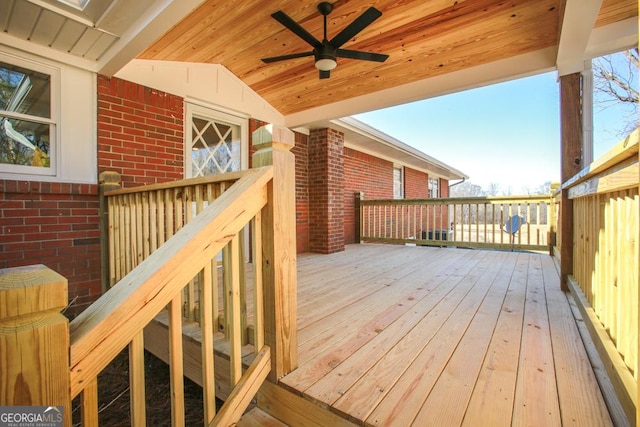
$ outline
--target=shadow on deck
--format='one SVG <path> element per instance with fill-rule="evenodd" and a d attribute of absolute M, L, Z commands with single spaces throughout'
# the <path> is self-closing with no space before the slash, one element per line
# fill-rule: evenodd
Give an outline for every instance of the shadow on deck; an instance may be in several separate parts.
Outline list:
<path fill-rule="evenodd" d="M 266 382 L 257 397 L 257 406 L 289 425 L 377 425 L 383 426 L 470 425 L 609 425 L 622 423 L 620 406 L 612 398 L 608 409 L 596 378 L 597 374 L 607 395 L 608 386 L 596 363 L 594 372 L 581 337 L 581 322 L 569 296 L 560 291 L 559 277 L 552 258 L 545 254 L 363 244 L 348 246 L 344 252 L 331 255 L 301 254 L 298 258 L 298 315 L 299 369 L 280 379 L 279 387 Z M 198 329 L 185 330 L 185 374 L 200 384 Z M 160 318 L 145 331 L 147 347 L 162 359 L 167 350 L 153 345 L 167 340 L 154 339 L 154 335 L 166 333 Z M 225 348 L 222 340 L 216 349 L 216 377 L 225 377 Z M 228 391 L 221 387 L 216 393 L 223 398 Z"/>

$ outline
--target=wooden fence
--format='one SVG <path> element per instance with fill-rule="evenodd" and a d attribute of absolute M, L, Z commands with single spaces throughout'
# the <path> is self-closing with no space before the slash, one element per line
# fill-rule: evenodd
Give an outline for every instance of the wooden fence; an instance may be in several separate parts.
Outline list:
<path fill-rule="evenodd" d="M 638 129 L 633 134 L 614 147 L 601 158 L 562 185 L 573 205 L 573 270 L 568 279 L 570 289 L 577 299 L 583 315 L 604 360 L 615 387 L 630 420 L 635 419 L 636 395 L 638 375 L 638 290 L 640 218 L 638 189 L 639 181 L 638 148 Z"/>
<path fill-rule="evenodd" d="M 535 196 L 519 196 L 464 198 L 375 200 L 365 200 L 362 196 L 358 197 L 356 203 L 359 207 L 359 241 L 368 242 L 403 243 L 426 245 L 512 249 L 549 250 L 550 239 L 555 209 L 550 195 L 539 195 Z M 516 233 L 505 232 L 505 227 L 512 217 L 522 217 L 521 224 Z"/>
<path fill-rule="evenodd" d="M 129 235 L 114 237 L 114 249 L 120 241 L 120 252 L 113 250 L 114 277 L 123 276 L 100 298 L 69 324 L 56 311 L 66 299 L 66 281 L 49 273 L 41 274 L 37 267 L 21 271 L 0 272 L 0 285 L 4 274 L 13 275 L 5 281 L 22 285 L 7 290 L 0 286 L 0 335 L 3 344 L 0 353 L 13 355 L 12 363 L 0 365 L 3 391 L 0 395 L 2 405 L 59 405 L 64 407 L 65 425 L 71 425 L 70 400 L 80 395 L 83 425 L 98 425 L 97 376 L 124 348 L 129 347 L 129 379 L 131 402 L 131 425 L 146 426 L 144 366 L 145 328 L 160 313 L 166 310 L 168 319 L 167 347 L 169 352 L 171 423 L 175 426 L 184 425 L 184 368 L 183 339 L 184 295 L 187 284 L 198 278 L 198 297 L 188 301 L 197 301 L 201 338 L 203 405 L 206 425 L 228 426 L 236 423 L 267 376 L 273 380 L 293 370 L 297 366 L 296 287 L 295 243 L 295 216 L 293 162 L 293 133 L 283 128 L 264 127 L 254 132 L 253 139 L 258 150 L 254 155 L 254 166 L 273 164 L 203 183 L 189 182 L 187 186 L 153 188 L 147 193 L 113 192 L 113 205 L 119 212 L 110 224 Z M 219 366 L 214 367 L 214 325 L 218 254 L 225 251 L 228 268 L 225 292 L 228 303 L 224 310 L 229 339 L 228 377 L 232 388 L 222 408 L 216 413 L 215 399 Z M 253 223 L 252 250 L 256 266 L 253 290 L 254 310 L 254 355 L 249 366 L 243 366 L 242 343 L 241 273 L 244 261 L 240 256 L 243 229 Z M 51 354 L 61 354 L 60 363 L 70 369 L 59 369 L 48 361 Z M 184 197 L 185 203 L 177 208 L 173 202 Z M 139 212 L 149 213 L 148 225 Z M 189 202 L 184 194 L 192 194 L 194 202 Z M 26 385 L 32 391 L 28 394 L 20 388 Z M 198 216 L 188 213 L 190 204 Z M 161 193 L 166 203 L 158 206 Z M 17 304 L 16 310 L 1 309 Z M 32 285 L 18 275 L 32 279 Z M 218 196 L 205 199 L 209 192 Z M 46 298 L 54 292 L 57 298 Z M 44 373 L 35 377 L 30 372 Z M 228 186 L 225 192 L 218 185 Z"/>

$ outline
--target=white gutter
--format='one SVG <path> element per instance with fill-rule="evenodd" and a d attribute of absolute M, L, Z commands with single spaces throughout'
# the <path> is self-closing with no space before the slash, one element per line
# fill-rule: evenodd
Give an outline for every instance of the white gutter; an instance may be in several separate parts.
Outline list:
<path fill-rule="evenodd" d="M 432 164 L 447 170 L 459 176 L 464 180 L 469 178 L 466 174 L 436 159 L 413 147 L 375 128 L 352 117 L 345 117 L 345 118 L 330 120 L 330 123 L 343 127 L 372 139 L 377 142 L 403 152 L 421 160 Z"/>

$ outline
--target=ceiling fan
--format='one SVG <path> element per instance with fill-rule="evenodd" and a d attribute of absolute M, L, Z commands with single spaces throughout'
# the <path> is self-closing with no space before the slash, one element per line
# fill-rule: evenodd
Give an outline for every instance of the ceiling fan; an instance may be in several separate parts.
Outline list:
<path fill-rule="evenodd" d="M 262 59 L 263 62 L 268 63 L 297 58 L 311 56 L 315 56 L 315 65 L 319 72 L 319 79 L 325 79 L 330 77 L 330 71 L 336 67 L 338 57 L 379 62 L 384 62 L 390 55 L 344 49 L 340 47 L 382 15 L 380 11 L 373 7 L 369 7 L 366 11 L 329 41 L 327 37 L 327 17 L 333 9 L 333 4 L 326 2 L 320 2 L 317 7 L 324 18 L 324 36 L 322 42 L 318 40 L 290 17 L 282 11 L 275 12 L 271 16 L 303 40 L 313 47 L 312 51 L 296 53 Z"/>

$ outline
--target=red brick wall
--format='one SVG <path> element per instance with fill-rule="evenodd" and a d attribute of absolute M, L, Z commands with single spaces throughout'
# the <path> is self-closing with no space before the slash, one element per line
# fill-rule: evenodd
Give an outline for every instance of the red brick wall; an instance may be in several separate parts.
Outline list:
<path fill-rule="evenodd" d="M 321 253 L 332 253 L 344 250 L 343 202 L 345 193 L 344 184 L 344 137 L 341 132 L 328 128 L 312 129 L 309 136 L 308 161 L 309 187 L 309 231 L 310 251 Z"/>
<path fill-rule="evenodd" d="M 107 170 L 117 171 L 121 174 L 124 187 L 164 182 L 183 178 L 184 158 L 183 125 L 183 98 L 113 77 L 98 76 L 98 173 Z"/>
<path fill-rule="evenodd" d="M 428 174 L 406 167 L 404 169 L 404 199 L 424 199 L 428 198 Z"/>
<path fill-rule="evenodd" d="M 344 148 L 344 216 L 343 222 L 345 243 L 347 244 L 355 242 L 355 193 L 362 191 L 365 199 L 389 199 L 393 198 L 393 163 L 355 150 L 348 148 Z"/>
<path fill-rule="evenodd" d="M 0 180 L 0 267 L 4 268 L 38 264 L 44 264 L 67 278 L 69 286 L 69 298 L 74 302 L 67 312 L 67 316 L 74 317 L 101 294 L 98 211 L 97 185 L 24 181 Z"/>
<path fill-rule="evenodd" d="M 296 210 L 297 236 L 297 253 L 309 252 L 310 248 L 309 207 L 309 177 L 308 160 L 309 138 L 307 135 L 295 132 L 295 146 L 292 151 L 296 159 Z"/>
<path fill-rule="evenodd" d="M 309 252 L 309 203 L 308 170 L 308 136 L 302 133 L 294 132 L 295 138 L 295 145 L 291 152 L 295 155 L 296 181 L 295 187 L 296 195 L 296 233 L 297 253 Z M 252 156 L 255 151 L 252 142 L 252 133 L 268 123 L 253 119 L 249 119 L 249 167 L 252 167 Z"/>
<path fill-rule="evenodd" d="M 440 179 L 439 183 L 440 187 L 440 197 L 443 198 L 448 198 L 449 196 L 449 187 L 448 180 L 441 178 Z"/>

